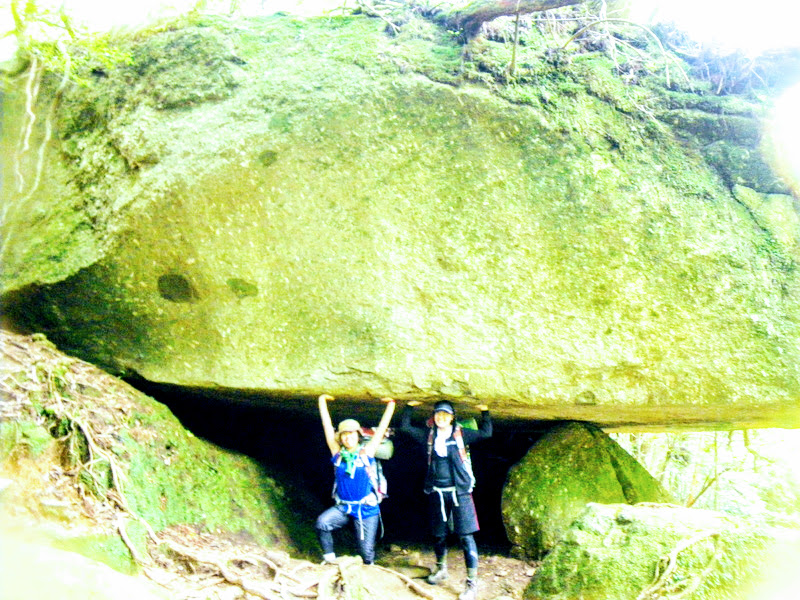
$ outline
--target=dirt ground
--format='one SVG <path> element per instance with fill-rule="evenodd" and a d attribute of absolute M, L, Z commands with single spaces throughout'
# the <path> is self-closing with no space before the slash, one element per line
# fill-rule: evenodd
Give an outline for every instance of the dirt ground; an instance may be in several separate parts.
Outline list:
<path fill-rule="evenodd" d="M 295 598 L 318 598 L 322 600 L 354 600 L 363 598 L 401 600 L 454 600 L 464 590 L 465 570 L 460 550 L 451 549 L 448 556 L 450 578 L 439 586 L 426 584 L 425 579 L 434 563 L 433 553 L 429 549 L 392 546 L 380 556 L 375 566 L 365 566 L 359 557 L 340 556 L 335 565 L 324 565 L 275 552 L 258 557 L 256 548 L 219 546 L 219 541 L 204 540 L 185 532 L 175 532 L 174 538 L 184 557 L 171 553 L 172 559 L 164 558 L 158 568 L 147 570 L 148 577 L 162 585 L 169 593 L 169 597 L 185 600 L 241 600 L 255 598 L 274 600 L 289 600 Z M 498 554 L 486 554 L 481 559 L 478 597 L 482 600 L 520 600 L 537 565 Z"/>
<path fill-rule="evenodd" d="M 430 573 L 430 569 L 435 563 L 435 557 L 430 548 L 402 548 L 393 545 L 387 554 L 379 559 L 379 563 L 383 563 L 413 578 L 422 588 L 431 593 L 436 600 L 449 600 L 457 597 L 463 591 L 466 575 L 462 553 L 459 548 L 450 548 L 448 556 L 449 579 L 442 585 L 432 586 L 425 583 L 424 577 Z M 481 556 L 479 566 L 479 598 L 487 600 L 497 600 L 503 598 L 517 599 L 522 597 L 522 593 L 535 572 L 537 563 L 524 561 L 499 554 L 486 553 Z"/>

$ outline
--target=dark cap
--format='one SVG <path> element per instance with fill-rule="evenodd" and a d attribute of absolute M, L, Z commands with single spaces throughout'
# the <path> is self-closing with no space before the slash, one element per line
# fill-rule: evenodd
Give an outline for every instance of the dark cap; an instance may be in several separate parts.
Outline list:
<path fill-rule="evenodd" d="M 438 401 L 434 406 L 433 411 L 434 413 L 439 412 L 445 412 L 454 415 L 454 409 L 452 404 L 448 401 Z"/>

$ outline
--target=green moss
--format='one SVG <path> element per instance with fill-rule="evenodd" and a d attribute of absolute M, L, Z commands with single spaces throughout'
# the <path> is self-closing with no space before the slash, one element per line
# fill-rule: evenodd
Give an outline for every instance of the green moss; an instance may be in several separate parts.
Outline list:
<path fill-rule="evenodd" d="M 541 557 L 554 546 L 588 502 L 611 503 L 670 502 L 670 496 L 653 478 L 620 447 L 604 433 L 594 427 L 577 423 L 570 423 L 555 427 L 539 440 L 522 460 L 510 470 L 502 500 L 503 516 L 510 541 L 530 556 Z"/>
<path fill-rule="evenodd" d="M 673 596 L 696 585 L 695 591 L 681 596 L 693 600 L 730 600 L 743 597 L 743 593 L 760 580 L 769 568 L 775 546 L 772 538 L 753 524 L 735 520 L 717 513 L 677 508 L 630 507 L 626 508 L 590 504 L 565 536 L 545 559 L 524 594 L 526 600 L 565 600 L 578 597 L 588 600 L 626 600 L 637 597 L 654 582 L 654 574 L 664 556 L 676 553 L 675 569 L 668 578 L 658 580 L 665 588 L 651 597 L 671 597 L 664 591 L 671 588 Z"/>
<path fill-rule="evenodd" d="M 249 457 L 222 450 L 184 430 L 168 409 L 147 399 L 122 435 L 123 447 L 116 449 L 120 459 L 126 465 L 129 482 L 125 492 L 133 510 L 157 530 L 179 524 L 191 524 L 206 531 L 225 534 L 245 534 L 261 544 L 300 547 L 307 542 L 307 531 L 303 524 L 287 525 L 283 518 L 292 511 L 282 489 Z M 292 535 L 299 532 L 297 544 Z"/>
<path fill-rule="evenodd" d="M 53 447 L 54 442 L 53 438 L 43 426 L 33 421 L 21 420 L 23 421 L 5 421 L 0 424 L 0 461 L 24 457 L 36 459 Z"/>
<path fill-rule="evenodd" d="M 118 571 L 130 575 L 136 575 L 139 571 L 138 567 L 131 557 L 128 549 L 118 534 L 111 535 L 94 535 L 55 539 L 50 543 L 54 547 L 66 551 L 75 552 L 93 560 L 101 562 Z M 143 542 L 138 547 L 144 547 Z"/>
<path fill-rule="evenodd" d="M 258 293 L 258 286 L 252 282 L 239 278 L 231 278 L 227 280 L 227 284 L 230 290 L 239 298 L 243 298 L 256 296 Z"/>

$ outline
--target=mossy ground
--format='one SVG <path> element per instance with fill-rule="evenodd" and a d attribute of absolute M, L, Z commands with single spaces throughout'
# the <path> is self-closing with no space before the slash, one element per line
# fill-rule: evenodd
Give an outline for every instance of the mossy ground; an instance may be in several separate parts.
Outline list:
<path fill-rule="evenodd" d="M 122 516 L 131 542 L 143 554 L 147 552 L 147 526 L 157 532 L 184 525 L 200 532 L 298 553 L 308 551 L 315 542 L 310 527 L 292 517 L 291 497 L 251 458 L 226 451 L 195 437 L 183 427 L 165 406 L 85 363 L 63 355 L 43 339 L 25 338 L 3 332 L 3 380 L 9 391 L 9 412 L 0 424 L 0 464 L 3 476 L 14 482 L 3 497 L 4 514 L 16 514 L 35 520 L 82 523 L 85 532 L 77 536 L 61 536 L 55 545 L 98 559 L 117 569 L 134 568 L 129 550 L 114 528 Z M 36 365 L 31 371 L 23 365 Z"/>

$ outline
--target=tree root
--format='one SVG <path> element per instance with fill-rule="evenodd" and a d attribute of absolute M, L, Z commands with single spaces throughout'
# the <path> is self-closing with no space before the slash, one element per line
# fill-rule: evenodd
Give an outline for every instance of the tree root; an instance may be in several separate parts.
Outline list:
<path fill-rule="evenodd" d="M 25 179 L 21 169 L 24 156 L 30 149 L 30 142 L 37 116 L 34 107 L 39 96 L 39 91 L 44 72 L 44 68 L 35 54 L 32 55 L 25 91 L 25 117 L 23 122 L 19 145 L 14 157 L 14 171 L 17 184 L 17 192 L 20 197 L 15 203 L 21 205 L 28 201 L 39 188 L 44 167 L 46 149 L 52 138 L 53 128 L 53 121 L 60 98 L 70 79 L 71 67 L 71 56 L 64 47 L 63 42 L 59 41 L 55 45 L 64 58 L 64 69 L 63 74 L 44 119 L 44 136 L 38 147 L 34 172 L 34 178 L 29 190 L 25 193 Z M 6 202 L 3 206 L 0 220 L 4 220 L 12 203 Z"/>
<path fill-rule="evenodd" d="M 656 43 L 665 61 L 664 63 L 667 89 L 672 87 L 669 66 L 670 61 L 674 62 L 683 76 L 686 82 L 690 84 L 689 78 L 677 58 L 670 53 L 666 51 L 661 41 L 650 28 L 627 19 L 611 18 L 602 18 L 592 22 L 581 28 L 564 43 L 562 47 L 565 48 L 589 29 L 597 25 L 601 24 L 605 26 L 609 23 L 619 23 L 639 28 L 645 31 Z M 606 31 L 608 36 L 612 38 L 612 42 L 618 41 Z"/>
<path fill-rule="evenodd" d="M 203 557 L 193 553 L 188 549 L 177 544 L 169 540 L 161 540 L 160 543 L 164 544 L 174 553 L 197 563 L 205 564 L 211 566 L 216 569 L 226 582 L 239 587 L 245 592 L 266 600 L 282 600 L 282 596 L 277 594 L 280 590 L 271 589 L 269 590 L 263 589 L 252 582 L 236 574 L 220 562 L 209 557 Z M 232 559 L 228 559 L 228 563 L 236 558 Z"/>
<path fill-rule="evenodd" d="M 430 600 L 433 600 L 433 595 L 428 592 L 411 579 L 403 574 L 388 568 L 377 565 L 373 565 L 373 567 L 385 572 L 392 574 L 400 579 L 413 591 L 419 595 Z"/>
<path fill-rule="evenodd" d="M 149 566 L 152 562 L 149 557 L 145 558 L 140 554 L 128 536 L 124 520 L 121 515 L 117 518 L 116 525 L 116 529 L 131 555 L 131 556 L 136 563 L 142 566 Z"/>

